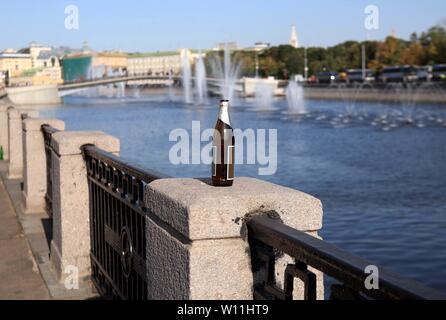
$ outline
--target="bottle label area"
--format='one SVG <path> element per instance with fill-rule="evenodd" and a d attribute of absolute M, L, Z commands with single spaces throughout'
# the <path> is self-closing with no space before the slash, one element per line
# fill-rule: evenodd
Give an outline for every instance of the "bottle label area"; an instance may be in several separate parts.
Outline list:
<path fill-rule="evenodd" d="M 229 181 L 234 180 L 234 154 L 235 146 L 228 146 L 226 150 L 226 158 L 223 164 L 220 162 L 221 157 L 218 151 L 217 146 L 213 146 L 212 151 L 212 160 L 213 158 L 212 167 L 212 176 L 215 177 L 221 176 L 226 178 L 225 179 Z M 219 172 L 218 173 L 219 169 L 225 172 Z"/>

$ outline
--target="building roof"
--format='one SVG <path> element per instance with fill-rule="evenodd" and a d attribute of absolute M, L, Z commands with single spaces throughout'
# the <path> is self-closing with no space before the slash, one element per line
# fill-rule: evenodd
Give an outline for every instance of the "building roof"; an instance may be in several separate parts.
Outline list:
<path fill-rule="evenodd" d="M 98 52 L 93 54 L 94 56 L 103 57 L 127 57 L 127 54 L 120 52 Z"/>
<path fill-rule="evenodd" d="M 57 56 L 57 54 L 55 52 L 51 51 L 41 51 L 38 56 L 37 59 L 42 60 L 47 60 L 51 58 L 52 57 Z"/>
<path fill-rule="evenodd" d="M 4 52 L 0 53 L 0 59 L 12 58 L 19 59 L 29 59 L 31 58 L 30 54 L 22 53 L 17 53 Z"/>
<path fill-rule="evenodd" d="M 128 54 L 128 58 L 134 58 L 153 57 L 172 56 L 180 55 L 179 54 L 179 52 L 175 51 L 158 51 L 156 52 L 137 53 L 132 53 Z"/>
<path fill-rule="evenodd" d="M 103 57 L 108 57 L 123 58 L 127 57 L 127 54 L 120 52 L 77 52 L 69 54 L 68 54 L 63 57 L 63 59 L 71 59 L 82 58 Z"/>

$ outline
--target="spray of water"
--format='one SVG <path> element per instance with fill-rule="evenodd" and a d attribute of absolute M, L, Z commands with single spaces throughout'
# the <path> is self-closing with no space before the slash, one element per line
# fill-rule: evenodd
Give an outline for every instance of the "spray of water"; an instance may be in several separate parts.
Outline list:
<path fill-rule="evenodd" d="M 193 102 L 192 97 L 191 83 L 192 79 L 191 72 L 191 66 L 190 62 L 189 57 L 186 50 L 183 50 L 181 61 L 182 69 L 182 78 L 184 93 L 184 99 L 185 103 L 189 104 Z"/>
<path fill-rule="evenodd" d="M 302 86 L 301 86 L 297 83 L 293 81 L 290 81 L 286 91 L 286 95 L 288 104 L 288 109 L 289 113 L 294 114 L 306 114 L 307 112 L 305 105 L 304 94 L 304 90 Z"/>
<path fill-rule="evenodd" d="M 172 72 L 169 72 L 168 77 L 168 91 L 167 96 L 168 94 L 168 99 L 170 102 L 174 101 L 174 97 L 173 86 L 174 82 L 173 81 L 173 76 Z"/>
<path fill-rule="evenodd" d="M 267 83 L 263 83 L 261 82 L 256 85 L 255 90 L 255 94 L 256 104 L 259 109 L 264 110 L 271 110 L 272 108 L 273 101 L 275 92 L 274 93 L 274 88 L 271 84 Z"/>
<path fill-rule="evenodd" d="M 203 56 L 200 52 L 195 65 L 195 84 L 197 100 L 200 105 L 205 104 L 207 99 L 207 94 L 208 90 L 207 87 L 207 83 L 206 70 L 203 58 Z"/>
<path fill-rule="evenodd" d="M 222 61 L 221 59 L 213 59 L 210 63 L 213 76 L 217 79 L 217 83 L 221 96 L 225 99 L 232 101 L 234 101 L 237 82 L 239 78 L 239 74 L 241 66 L 241 62 L 233 63 L 231 60 L 231 52 L 226 44 Z"/>

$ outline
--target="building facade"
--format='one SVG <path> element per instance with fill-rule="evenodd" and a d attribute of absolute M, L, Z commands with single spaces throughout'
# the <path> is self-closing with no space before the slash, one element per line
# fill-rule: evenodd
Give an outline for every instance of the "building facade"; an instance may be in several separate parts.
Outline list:
<path fill-rule="evenodd" d="M 182 60 L 186 57 L 192 65 L 194 58 L 194 54 L 188 49 L 181 49 L 177 51 L 156 52 L 150 53 L 142 53 L 132 54 L 128 56 L 128 76 L 151 76 L 170 77 L 168 76 L 177 77 L 182 75 Z M 139 80 L 129 82 L 129 85 L 167 85 L 171 83 L 171 80 Z"/>
<path fill-rule="evenodd" d="M 230 51 L 235 51 L 240 49 L 237 43 L 238 42 L 224 42 L 220 43 L 217 43 L 213 51 L 223 51 L 227 49 Z"/>
<path fill-rule="evenodd" d="M 46 47 L 32 43 L 29 47 L 16 51 L 12 49 L 8 49 L 0 53 L 0 72 L 5 75 L 7 75 L 9 85 L 14 86 L 42 85 L 53 84 L 58 84 L 62 82 L 62 74 L 58 56 L 51 47 Z"/>
<path fill-rule="evenodd" d="M 127 66 L 128 62 L 127 55 L 122 53 L 106 52 L 100 53 L 82 52 L 64 56 L 62 60 L 63 78 L 65 82 L 76 82 L 94 79 L 101 79 L 116 76 L 123 76 L 127 74 Z"/>
<path fill-rule="evenodd" d="M 11 49 L 8 49 L 0 53 L 0 71 L 9 73 L 9 77 L 16 77 L 20 76 L 23 72 L 27 70 L 32 69 L 32 58 L 30 54 L 22 53 L 17 52 Z"/>
<path fill-rule="evenodd" d="M 177 76 L 181 74 L 181 56 L 179 52 L 155 52 L 157 53 L 132 54 L 128 56 L 128 68 L 127 68 L 129 76 L 138 76 L 145 75 L 162 76 L 175 75 Z"/>

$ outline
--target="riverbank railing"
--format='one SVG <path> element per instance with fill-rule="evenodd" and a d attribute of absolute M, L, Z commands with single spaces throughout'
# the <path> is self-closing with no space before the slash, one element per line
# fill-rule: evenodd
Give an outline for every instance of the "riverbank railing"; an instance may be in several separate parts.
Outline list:
<path fill-rule="evenodd" d="M 330 287 L 330 300 L 365 300 L 369 299 L 388 300 L 446 300 L 446 295 L 411 280 L 405 279 L 374 264 L 340 249 L 326 242 L 294 229 L 284 224 L 280 220 L 262 216 L 256 216 L 247 223 L 254 273 L 263 268 L 265 277 L 254 289 L 254 298 L 264 300 L 292 300 L 294 281 L 296 277 L 304 283 L 305 300 L 316 300 L 316 274 L 309 270 L 310 266 L 339 282 Z M 279 288 L 276 284 L 275 262 L 277 257 L 286 253 L 295 260 L 293 264 L 289 264 L 286 268 L 283 288 Z M 365 272 L 369 266 L 374 266 L 379 271 L 377 275 L 379 289 L 367 289 L 365 285 L 367 279 L 370 275 Z"/>
<path fill-rule="evenodd" d="M 84 146 L 83 152 L 87 167 L 88 182 L 89 186 L 90 214 L 91 258 L 92 280 L 102 296 L 112 299 L 147 300 L 146 259 L 146 218 L 147 210 L 144 204 L 144 189 L 146 185 L 155 180 L 168 177 L 160 173 L 143 170 L 128 164 L 121 159 L 94 146 Z"/>
<path fill-rule="evenodd" d="M 146 207 L 147 198 L 151 194 L 146 192 L 146 186 L 155 180 L 169 178 L 164 174 L 139 168 L 130 164 L 124 159 L 92 145 L 83 145 L 82 150 L 83 159 L 78 160 L 86 166 L 78 171 L 85 175 L 85 183 L 80 180 L 76 183 L 84 183 L 86 191 L 88 183 L 88 208 L 82 209 L 89 218 L 89 225 L 82 228 L 90 234 L 90 245 L 86 256 L 91 266 L 91 280 L 102 297 L 114 299 L 145 300 L 149 298 L 148 288 L 154 283 L 148 284 L 147 256 L 151 249 L 147 247 L 147 217 L 153 220 L 155 214 Z M 300 279 L 304 286 L 304 298 L 309 301 L 319 298 L 317 290 L 321 281 L 320 272 L 337 282 L 330 287 L 330 298 L 335 300 L 348 299 L 424 299 L 433 300 L 446 299 L 445 295 L 423 285 L 390 272 L 368 261 L 353 255 L 317 238 L 283 224 L 276 215 L 260 213 L 246 221 L 251 264 L 255 281 L 252 290 L 254 299 L 289 300 L 293 299 L 295 280 Z M 57 158 L 52 148 L 52 143 L 55 133 L 60 131 L 48 125 L 42 125 L 41 130 L 43 135 L 46 159 L 47 189 L 46 199 L 48 212 L 52 216 L 53 199 L 52 195 L 54 190 L 61 189 L 61 186 L 55 186 L 52 173 L 56 168 L 53 163 Z M 292 262 L 286 265 L 283 282 L 277 279 L 276 266 L 278 259 L 285 255 L 291 256 Z M 366 282 L 370 275 L 366 271 L 368 267 L 376 267 L 379 288 L 366 289 Z M 75 210 L 58 213 L 58 219 L 71 219 Z M 81 231 L 76 229 L 79 221 L 73 220 L 70 225 L 77 225 L 68 236 L 72 236 L 71 241 Z M 157 287 L 163 292 L 165 284 L 161 282 Z M 177 236 L 177 231 L 168 235 L 173 238 Z M 182 250 L 187 250 L 188 245 L 183 245 Z M 76 163 L 75 168 L 84 167 Z M 79 158 L 70 156 L 72 161 Z M 157 250 L 165 250 L 162 245 Z M 67 195 L 66 191 L 58 196 Z M 99 139 L 97 135 L 91 141 Z M 64 180 L 66 185 L 69 178 Z"/>
<path fill-rule="evenodd" d="M 41 129 L 44 139 L 44 144 L 46 160 L 46 168 L 47 186 L 45 198 L 47 214 L 51 217 L 53 212 L 52 206 L 53 200 L 52 189 L 53 191 L 53 179 L 52 170 L 53 166 L 52 159 L 52 145 L 51 147 L 52 139 L 52 135 L 60 131 L 48 125 L 43 125 Z"/>

